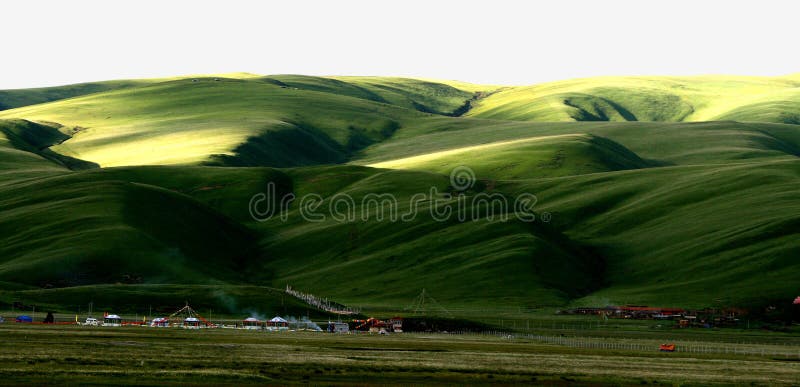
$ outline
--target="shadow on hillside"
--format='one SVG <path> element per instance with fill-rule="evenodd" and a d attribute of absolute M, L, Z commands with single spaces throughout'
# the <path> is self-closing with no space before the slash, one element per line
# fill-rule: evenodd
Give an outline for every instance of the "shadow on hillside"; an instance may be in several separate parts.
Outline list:
<path fill-rule="evenodd" d="M 233 155 L 217 154 L 212 156 L 204 165 L 217 166 L 253 166 L 290 167 L 327 164 L 339 164 L 347 162 L 355 153 L 375 143 L 391 137 L 399 127 L 397 123 L 392 123 L 385 127 L 375 130 L 361 128 L 350 125 L 347 129 L 348 134 L 345 144 L 339 143 L 324 131 L 308 124 L 302 123 L 289 123 L 289 125 L 276 129 L 268 129 L 260 135 L 253 136 L 233 150 Z"/>
<path fill-rule="evenodd" d="M 224 166 L 255 166 L 288 167 L 308 165 L 342 163 L 346 161 L 347 157 L 345 149 L 324 133 L 311 127 L 292 126 L 266 131 L 259 135 L 253 136 L 233 150 L 233 155 L 226 155 L 222 154 L 212 155 L 210 160 L 204 163 L 205 165 Z"/>
<path fill-rule="evenodd" d="M 60 144 L 70 139 L 72 137 L 63 133 L 59 130 L 62 126 L 56 123 L 41 123 L 24 120 L 8 120 L 9 125 L 0 127 L 0 133 L 6 136 L 12 146 L 17 149 L 36 154 L 48 160 L 72 170 L 79 170 L 99 168 L 99 165 L 95 163 L 60 154 L 50 149 L 50 147 Z"/>
<path fill-rule="evenodd" d="M 671 166 L 676 165 L 672 162 L 654 159 L 646 159 L 642 158 L 635 152 L 623 145 L 615 141 L 605 137 L 594 135 L 590 135 L 591 137 L 589 141 L 594 147 L 598 159 L 603 161 L 605 166 L 610 170 L 624 170 Z"/>

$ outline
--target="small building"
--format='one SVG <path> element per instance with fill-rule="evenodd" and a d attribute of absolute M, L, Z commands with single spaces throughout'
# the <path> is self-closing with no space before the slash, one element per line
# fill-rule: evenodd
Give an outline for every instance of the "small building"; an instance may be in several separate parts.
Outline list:
<path fill-rule="evenodd" d="M 281 331 L 289 329 L 288 325 L 288 321 L 279 316 L 277 316 L 267 321 L 266 325 L 266 329 L 270 331 Z"/>
<path fill-rule="evenodd" d="M 258 330 L 262 329 L 262 322 L 258 319 L 254 317 L 250 317 L 243 320 L 242 324 L 242 328 L 244 329 L 253 330 Z"/>
<path fill-rule="evenodd" d="M 367 331 L 373 333 L 379 333 L 382 331 L 386 334 L 387 328 L 391 325 L 386 322 L 372 317 L 365 320 L 353 320 L 354 323 L 356 323 L 355 330 L 360 331 Z"/>
<path fill-rule="evenodd" d="M 347 323 L 339 322 L 329 322 L 328 325 L 327 331 L 330 333 L 349 333 L 349 326 Z"/>
<path fill-rule="evenodd" d="M 150 327 L 169 327 L 170 323 L 169 318 L 165 317 L 157 317 L 152 320 L 150 324 Z"/>
<path fill-rule="evenodd" d="M 371 333 L 375 333 L 386 334 L 387 332 L 387 323 L 383 321 L 379 320 L 374 320 L 376 321 L 373 321 L 371 326 L 369 326 L 369 332 Z"/>
<path fill-rule="evenodd" d="M 112 327 L 118 327 L 122 326 L 122 318 L 119 316 L 115 314 L 109 314 L 104 317 L 104 319 L 103 326 Z"/>
<path fill-rule="evenodd" d="M 184 319 L 182 327 L 185 329 L 200 329 L 201 327 L 201 320 L 195 317 L 186 317 L 188 318 Z"/>

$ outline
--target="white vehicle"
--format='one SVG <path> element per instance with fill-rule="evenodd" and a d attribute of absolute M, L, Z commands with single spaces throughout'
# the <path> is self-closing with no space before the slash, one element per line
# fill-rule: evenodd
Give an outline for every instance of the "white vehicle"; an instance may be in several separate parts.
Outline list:
<path fill-rule="evenodd" d="M 97 319 L 92 317 L 88 317 L 82 325 L 89 326 L 98 326 L 99 324 L 98 320 Z"/>

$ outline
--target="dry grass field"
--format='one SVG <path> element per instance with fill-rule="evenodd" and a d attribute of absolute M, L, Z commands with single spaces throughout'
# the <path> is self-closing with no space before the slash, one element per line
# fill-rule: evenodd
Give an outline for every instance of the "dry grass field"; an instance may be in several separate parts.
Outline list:
<path fill-rule="evenodd" d="M 800 363 L 799 358 L 733 354 L 661 353 L 654 344 L 651 350 L 580 348 L 516 337 L 433 334 L 355 335 L 292 332 L 272 333 L 220 329 L 195 331 L 135 327 L 121 328 L 0 324 L 0 339 L 5 350 L 0 353 L 0 384 L 99 384 L 103 385 L 208 384 L 220 385 L 305 383 L 331 385 L 374 384 L 449 384 L 454 385 L 538 383 L 556 385 L 631 385 L 635 384 L 698 385 L 720 384 L 791 385 L 800 383 Z M 652 340 L 641 341 L 642 348 L 652 345 Z"/>

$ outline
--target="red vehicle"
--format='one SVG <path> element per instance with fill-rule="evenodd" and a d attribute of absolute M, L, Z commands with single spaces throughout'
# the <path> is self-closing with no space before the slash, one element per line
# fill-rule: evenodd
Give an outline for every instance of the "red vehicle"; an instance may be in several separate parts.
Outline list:
<path fill-rule="evenodd" d="M 659 348 L 660 351 L 665 352 L 674 352 L 676 348 L 675 344 L 661 344 Z"/>

